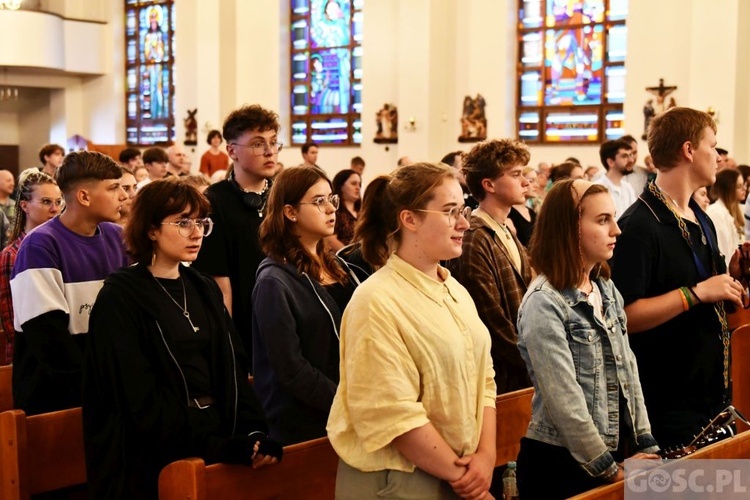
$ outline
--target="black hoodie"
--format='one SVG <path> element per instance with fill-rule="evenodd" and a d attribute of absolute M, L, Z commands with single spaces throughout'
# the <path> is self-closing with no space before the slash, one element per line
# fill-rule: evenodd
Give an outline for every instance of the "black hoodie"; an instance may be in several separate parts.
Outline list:
<path fill-rule="evenodd" d="M 156 498 L 158 474 L 163 467 L 172 461 L 192 456 L 200 457 L 208 462 L 251 463 L 252 443 L 247 434 L 267 431 L 262 412 L 242 369 L 244 354 L 230 318 L 224 308 L 220 290 L 213 280 L 190 268 L 180 266 L 180 275 L 197 289 L 213 324 L 220 325 L 221 334 L 212 337 L 209 365 L 211 371 L 212 395 L 216 401 L 211 410 L 218 412 L 221 423 L 220 431 L 209 431 L 202 425 L 198 411 L 188 408 L 186 384 L 182 370 L 170 351 L 168 340 L 162 331 L 160 307 L 164 302 L 153 276 L 143 264 L 119 270 L 107 278 L 92 309 L 84 367 L 83 394 L 84 439 L 90 498 Z"/>
<path fill-rule="evenodd" d="M 263 405 L 270 429 L 269 437 L 286 445 L 326 436 L 327 419 L 339 379 L 339 328 L 341 321 L 341 311 L 336 302 L 318 281 L 300 273 L 294 265 L 267 258 L 260 264 L 252 297 L 253 308 L 252 321 L 254 389 Z M 352 277 L 347 288 L 349 298 L 356 282 Z"/>

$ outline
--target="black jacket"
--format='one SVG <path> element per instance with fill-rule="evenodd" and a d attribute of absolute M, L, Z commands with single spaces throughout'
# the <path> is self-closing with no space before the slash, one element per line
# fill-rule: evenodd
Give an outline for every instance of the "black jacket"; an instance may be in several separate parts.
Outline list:
<path fill-rule="evenodd" d="M 286 445 L 325 436 L 328 416 L 339 380 L 339 328 L 341 321 L 341 311 L 332 297 L 318 282 L 299 272 L 295 266 L 267 258 L 260 264 L 252 298 L 253 306 L 252 322 L 254 387 L 268 419 L 270 437 Z"/>
<path fill-rule="evenodd" d="M 223 325 L 222 333 L 211 338 L 210 361 L 212 395 L 216 402 L 209 411 L 221 422 L 219 431 L 205 425 L 206 414 L 187 405 L 187 386 L 182 371 L 172 354 L 160 324 L 162 297 L 153 277 L 145 266 L 139 265 L 117 271 L 107 278 L 92 310 L 84 365 L 83 402 L 84 439 L 90 497 L 95 498 L 156 498 L 158 474 L 165 465 L 179 459 L 197 455 L 208 462 L 251 463 L 252 445 L 248 434 L 254 431 L 267 431 L 262 412 L 242 369 L 244 356 L 230 319 L 223 306 L 221 291 L 213 280 L 192 269 L 181 266 L 181 276 L 196 286 L 213 324 Z"/>

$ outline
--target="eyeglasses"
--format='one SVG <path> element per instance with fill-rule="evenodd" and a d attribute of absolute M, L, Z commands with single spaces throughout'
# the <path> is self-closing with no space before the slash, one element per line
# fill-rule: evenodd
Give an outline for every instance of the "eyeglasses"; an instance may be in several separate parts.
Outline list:
<path fill-rule="evenodd" d="M 333 206 L 334 210 L 338 210 L 340 200 L 339 195 L 333 194 L 327 197 L 323 196 L 316 197 L 312 201 L 308 202 L 299 202 L 299 204 L 309 204 L 316 205 L 318 209 L 321 213 L 326 213 L 325 206 L 327 203 Z"/>
<path fill-rule="evenodd" d="M 455 226 L 458 220 L 459 215 L 463 216 L 468 222 L 472 212 L 472 207 L 465 205 L 461 207 L 456 206 L 447 211 L 440 211 L 420 209 L 415 209 L 415 211 L 430 213 L 437 213 L 445 215 L 448 217 L 449 226 Z"/>
<path fill-rule="evenodd" d="M 46 208 L 50 209 L 53 205 L 59 208 L 63 205 L 63 200 L 61 199 L 57 199 L 43 198 L 39 200 L 29 200 L 31 201 L 35 201 L 37 202 Z"/>
<path fill-rule="evenodd" d="M 203 238 L 211 234 L 213 227 L 213 222 L 211 218 L 203 218 L 192 219 L 184 218 L 174 222 L 162 222 L 161 225 L 169 225 L 176 226 L 180 235 L 187 238 L 191 236 L 197 227 L 203 234 Z"/>
<path fill-rule="evenodd" d="M 242 147 L 251 149 L 253 154 L 256 156 L 263 156 L 268 150 L 271 154 L 275 154 L 282 150 L 283 146 L 283 143 L 277 141 L 269 144 L 263 141 L 258 141 L 248 145 L 246 145 L 235 143 L 230 143 L 230 145 Z"/>

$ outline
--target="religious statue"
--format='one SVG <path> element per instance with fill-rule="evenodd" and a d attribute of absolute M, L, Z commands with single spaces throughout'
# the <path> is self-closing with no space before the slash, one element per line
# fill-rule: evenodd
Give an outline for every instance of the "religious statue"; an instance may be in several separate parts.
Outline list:
<path fill-rule="evenodd" d="M 185 132 L 185 136 L 184 145 L 197 145 L 197 133 L 198 123 L 196 117 L 197 112 L 197 108 L 193 110 L 187 110 L 188 116 L 184 120 Z"/>
<path fill-rule="evenodd" d="M 659 86 L 647 87 L 645 90 L 655 96 L 656 100 L 655 106 L 653 99 L 649 99 L 643 109 L 644 117 L 644 130 L 641 139 L 646 140 L 650 124 L 653 117 L 677 105 L 674 97 L 671 97 L 668 106 L 665 101 L 668 96 L 678 88 L 677 86 L 664 86 L 664 78 L 659 78 Z"/>
<path fill-rule="evenodd" d="M 374 140 L 375 143 L 398 143 L 398 109 L 393 103 L 385 103 L 383 107 L 376 114 L 376 121 L 377 129 Z"/>
<path fill-rule="evenodd" d="M 473 100 L 470 95 L 465 96 L 463 106 L 462 116 L 460 120 L 461 126 L 461 134 L 458 139 L 459 142 L 477 142 L 486 139 L 487 133 L 487 122 L 485 114 L 485 110 L 486 102 L 481 94 L 477 94 Z"/>

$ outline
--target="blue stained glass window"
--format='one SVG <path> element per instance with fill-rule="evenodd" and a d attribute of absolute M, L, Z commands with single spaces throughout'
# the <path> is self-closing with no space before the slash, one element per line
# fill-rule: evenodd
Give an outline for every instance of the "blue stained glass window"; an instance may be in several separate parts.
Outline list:
<path fill-rule="evenodd" d="M 624 88 L 627 29 L 625 24 L 628 10 L 628 0 L 520 0 L 518 10 L 518 17 L 517 126 L 519 138 L 531 142 L 599 142 L 616 134 L 623 127 L 622 107 L 625 96 Z"/>
<path fill-rule="evenodd" d="M 291 0 L 290 34 L 291 38 L 291 113 L 293 117 L 291 144 L 300 144 L 310 141 L 328 144 L 349 145 L 361 143 L 361 136 L 362 46 L 363 0 Z"/>
<path fill-rule="evenodd" d="M 173 0 L 156 0 L 152 1 L 126 0 L 125 30 L 126 38 L 126 119 L 127 144 L 145 146 L 171 142 L 175 140 L 174 121 L 174 52 L 175 10 Z"/>

